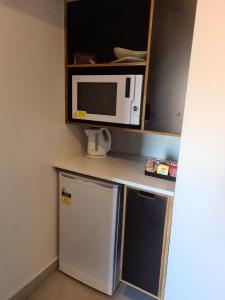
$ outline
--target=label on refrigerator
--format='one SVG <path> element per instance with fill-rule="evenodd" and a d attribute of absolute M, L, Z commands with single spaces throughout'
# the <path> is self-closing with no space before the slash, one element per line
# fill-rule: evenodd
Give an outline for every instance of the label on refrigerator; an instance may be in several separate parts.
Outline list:
<path fill-rule="evenodd" d="M 72 201 L 71 196 L 72 195 L 66 192 L 64 191 L 66 190 L 62 190 L 61 199 L 62 204 L 69 205 L 71 205 Z"/>

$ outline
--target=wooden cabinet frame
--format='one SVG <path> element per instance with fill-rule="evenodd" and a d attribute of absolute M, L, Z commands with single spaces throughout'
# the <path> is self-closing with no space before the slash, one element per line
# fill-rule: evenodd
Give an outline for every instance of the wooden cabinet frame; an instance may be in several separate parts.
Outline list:
<path fill-rule="evenodd" d="M 146 36 L 144 44 L 147 50 L 147 58 L 146 62 L 123 63 L 113 64 L 102 62 L 93 65 L 83 64 L 74 64 L 71 58 L 68 45 L 71 37 L 67 30 L 67 11 L 68 7 L 81 0 L 64 0 L 65 22 L 65 94 L 66 101 L 65 110 L 65 122 L 68 124 L 77 124 L 83 126 L 108 127 L 114 130 L 123 130 L 140 133 L 173 136 L 180 136 L 184 109 L 190 59 L 197 0 L 169 0 L 165 2 L 162 0 L 145 0 L 149 10 L 148 23 L 143 26 Z M 68 81 L 71 75 L 78 71 L 82 74 L 89 71 L 94 74 L 98 74 L 100 68 L 104 75 L 119 69 L 120 74 L 130 72 L 142 73 L 145 77 L 143 92 L 143 99 L 141 119 L 141 123 L 138 129 L 123 125 L 109 124 L 104 124 L 92 122 L 73 121 L 68 111 L 70 107 L 67 102 L 71 100 L 68 93 Z M 147 17 L 147 12 L 144 18 L 144 21 Z M 74 42 L 72 48 L 74 47 Z"/>
<path fill-rule="evenodd" d="M 144 74 L 145 78 L 143 90 L 143 96 L 141 120 L 140 129 L 135 129 L 127 127 L 119 126 L 115 126 L 112 124 L 106 125 L 104 124 L 104 127 L 107 127 L 113 130 L 125 130 L 125 131 L 148 134 L 157 134 L 169 136 L 180 136 L 180 134 L 168 132 L 164 132 L 148 130 L 145 129 L 145 118 L 147 97 L 149 76 L 150 62 L 151 56 L 150 56 L 152 36 L 153 22 L 154 10 L 155 0 L 150 0 L 150 6 L 149 25 L 147 43 L 147 58 L 146 62 L 122 63 L 115 64 L 113 65 L 109 63 L 101 63 L 93 65 L 83 64 L 84 65 L 78 64 L 68 64 L 67 49 L 68 49 L 67 30 L 67 7 L 69 3 L 80 1 L 78 0 L 64 0 L 64 12 L 65 20 L 64 18 L 65 34 L 65 100 L 66 98 L 65 105 L 65 120 L 66 124 L 76 124 L 85 127 L 91 126 L 98 127 L 102 127 L 103 125 L 96 122 L 96 124 L 85 122 L 85 123 L 77 121 L 70 121 L 68 115 L 68 71 L 72 69 L 83 68 L 81 69 L 89 68 L 93 69 L 100 68 L 123 68 L 128 69 L 134 67 L 140 67 L 140 66 L 144 68 Z"/>

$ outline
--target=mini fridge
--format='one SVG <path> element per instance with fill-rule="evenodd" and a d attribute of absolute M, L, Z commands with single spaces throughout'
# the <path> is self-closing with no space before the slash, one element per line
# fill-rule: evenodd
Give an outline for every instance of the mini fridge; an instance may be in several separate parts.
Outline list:
<path fill-rule="evenodd" d="M 60 172 L 59 177 L 59 269 L 63 272 L 80 281 L 100 291 L 109 295 L 113 294 L 119 283 L 119 275 L 121 231 L 121 210 L 122 202 L 121 191 L 122 187 L 120 185 L 64 172 Z"/>

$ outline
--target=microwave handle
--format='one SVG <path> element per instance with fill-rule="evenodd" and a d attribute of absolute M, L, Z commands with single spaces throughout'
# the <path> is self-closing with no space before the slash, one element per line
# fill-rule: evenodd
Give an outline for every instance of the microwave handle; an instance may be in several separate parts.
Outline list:
<path fill-rule="evenodd" d="M 129 75 L 131 76 L 127 75 L 129 76 L 125 76 L 125 100 L 128 101 L 132 101 L 134 97 L 135 83 L 135 75 Z"/>
<path fill-rule="evenodd" d="M 143 75 L 136 75 L 135 78 L 135 94 L 133 100 L 132 98 L 132 103 L 130 120 L 132 125 L 140 125 L 141 106 L 142 102 L 142 98 L 143 80 Z"/>
<path fill-rule="evenodd" d="M 111 135 L 110 131 L 106 128 L 102 128 L 103 136 L 106 146 L 107 152 L 111 150 L 111 145 L 112 141 L 111 139 Z"/>

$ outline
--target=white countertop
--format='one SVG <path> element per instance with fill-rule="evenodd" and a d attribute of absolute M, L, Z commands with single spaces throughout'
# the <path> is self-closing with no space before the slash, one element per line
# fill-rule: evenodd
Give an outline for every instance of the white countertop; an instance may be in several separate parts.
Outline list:
<path fill-rule="evenodd" d="M 96 159 L 87 158 L 85 155 L 80 154 L 72 157 L 54 162 L 54 167 L 60 169 L 91 176 L 123 184 L 127 186 L 143 189 L 144 190 L 161 194 L 168 196 L 174 196 L 175 187 L 175 183 L 171 181 L 156 178 L 144 175 L 145 163 L 142 161 L 136 161 L 129 158 L 121 158 L 110 156 L 106 158 Z"/>

